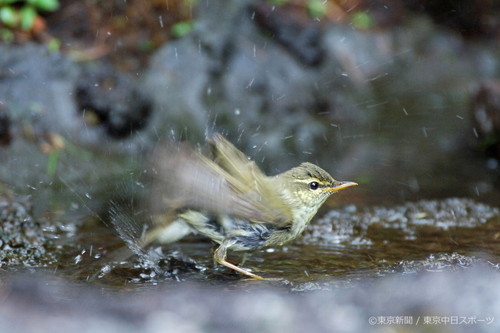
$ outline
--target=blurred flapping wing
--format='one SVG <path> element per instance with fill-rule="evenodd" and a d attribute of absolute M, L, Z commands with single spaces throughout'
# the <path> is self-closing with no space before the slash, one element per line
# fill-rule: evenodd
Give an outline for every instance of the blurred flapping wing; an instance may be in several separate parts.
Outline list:
<path fill-rule="evenodd" d="M 210 142 L 214 155 L 214 161 L 208 158 L 190 146 L 183 144 L 177 146 L 167 145 L 157 149 L 153 155 L 151 171 L 153 180 L 153 198 L 156 208 L 166 211 L 171 211 L 183 208 L 197 209 L 214 214 L 225 214 L 244 219 L 257 223 L 268 223 L 285 226 L 291 222 L 291 213 L 268 177 L 260 171 L 257 165 L 220 135 L 216 134 Z"/>

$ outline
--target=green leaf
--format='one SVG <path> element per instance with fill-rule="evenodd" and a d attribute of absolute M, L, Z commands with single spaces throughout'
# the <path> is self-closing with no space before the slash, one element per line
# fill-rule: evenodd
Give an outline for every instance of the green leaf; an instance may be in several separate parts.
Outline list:
<path fill-rule="evenodd" d="M 20 25 L 23 30 L 29 30 L 32 28 L 37 15 L 37 14 L 36 10 L 31 6 L 27 5 L 21 9 L 20 14 Z"/>
<path fill-rule="evenodd" d="M 351 21 L 353 25 L 356 29 L 365 30 L 369 29 L 373 27 L 374 23 L 372 18 L 368 13 L 359 11 L 352 14 Z"/>
<path fill-rule="evenodd" d="M 8 29 L 0 29 L 0 40 L 6 43 L 10 43 L 14 40 L 14 36 L 13 32 Z"/>
<path fill-rule="evenodd" d="M 17 25 L 18 20 L 18 16 L 16 12 L 12 7 L 8 6 L 0 8 L 0 22 L 4 24 L 9 27 L 13 27 Z"/>
<path fill-rule="evenodd" d="M 181 37 L 186 35 L 193 30 L 193 23 L 190 21 L 185 21 L 183 22 L 179 22 L 175 24 L 171 27 L 171 32 L 174 37 Z"/>
<path fill-rule="evenodd" d="M 52 38 L 47 44 L 46 46 L 50 53 L 51 52 L 56 52 L 60 51 L 61 46 L 61 42 L 60 40 L 56 38 Z"/>
<path fill-rule="evenodd" d="M 149 52 L 153 50 L 154 48 L 154 43 L 150 40 L 142 40 L 138 43 L 138 47 L 141 51 L 145 52 Z"/>
<path fill-rule="evenodd" d="M 47 166 L 47 172 L 48 176 L 52 178 L 55 177 L 56 174 L 59 157 L 59 151 L 56 149 L 54 149 L 49 155 Z"/>
<path fill-rule="evenodd" d="M 38 9 L 46 11 L 53 11 L 59 8 L 59 1 L 57 0 L 28 0 L 27 3 L 37 8 Z"/>
<path fill-rule="evenodd" d="M 309 12 L 312 17 L 321 17 L 325 16 L 327 12 L 326 1 L 320 0 L 310 0 L 308 3 L 308 8 Z"/>

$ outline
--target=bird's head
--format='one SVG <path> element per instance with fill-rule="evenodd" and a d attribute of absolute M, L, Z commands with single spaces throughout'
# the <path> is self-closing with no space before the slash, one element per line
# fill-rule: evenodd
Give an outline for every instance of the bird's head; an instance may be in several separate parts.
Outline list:
<path fill-rule="evenodd" d="M 338 191 L 354 186 L 358 185 L 357 183 L 348 181 L 337 181 L 327 172 L 321 168 L 311 163 L 305 162 L 296 167 L 289 170 L 277 176 L 280 180 L 284 196 L 284 198 L 293 209 L 311 209 L 315 211 L 323 204 L 330 195 Z"/>

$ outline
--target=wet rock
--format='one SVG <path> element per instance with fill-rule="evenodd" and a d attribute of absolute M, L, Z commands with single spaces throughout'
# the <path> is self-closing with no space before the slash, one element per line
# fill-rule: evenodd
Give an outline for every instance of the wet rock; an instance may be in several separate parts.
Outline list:
<path fill-rule="evenodd" d="M 474 99 L 472 107 L 472 114 L 475 132 L 475 134 L 480 138 L 480 145 L 487 153 L 500 159 L 500 81 L 489 81 L 482 84 L 478 90 Z"/>
<path fill-rule="evenodd" d="M 42 266 L 46 265 L 54 260 L 53 255 L 46 250 L 47 240 L 42 229 L 42 224 L 33 217 L 32 212 L 32 205 L 30 197 L 19 197 L 19 198 L 4 196 L 0 196 L 0 267 L 17 266 Z"/>

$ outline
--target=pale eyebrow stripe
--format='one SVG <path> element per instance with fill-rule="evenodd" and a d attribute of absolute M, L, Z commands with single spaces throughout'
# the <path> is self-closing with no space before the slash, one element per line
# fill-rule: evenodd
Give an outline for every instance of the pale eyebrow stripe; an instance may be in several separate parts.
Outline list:
<path fill-rule="evenodd" d="M 318 177 L 313 177 L 314 179 L 312 181 L 316 181 L 317 182 L 321 185 L 326 185 L 329 183 L 327 182 L 326 182 L 317 178 Z M 309 184 L 311 181 L 312 180 L 307 180 L 297 179 L 293 181 L 299 183 Z"/>

